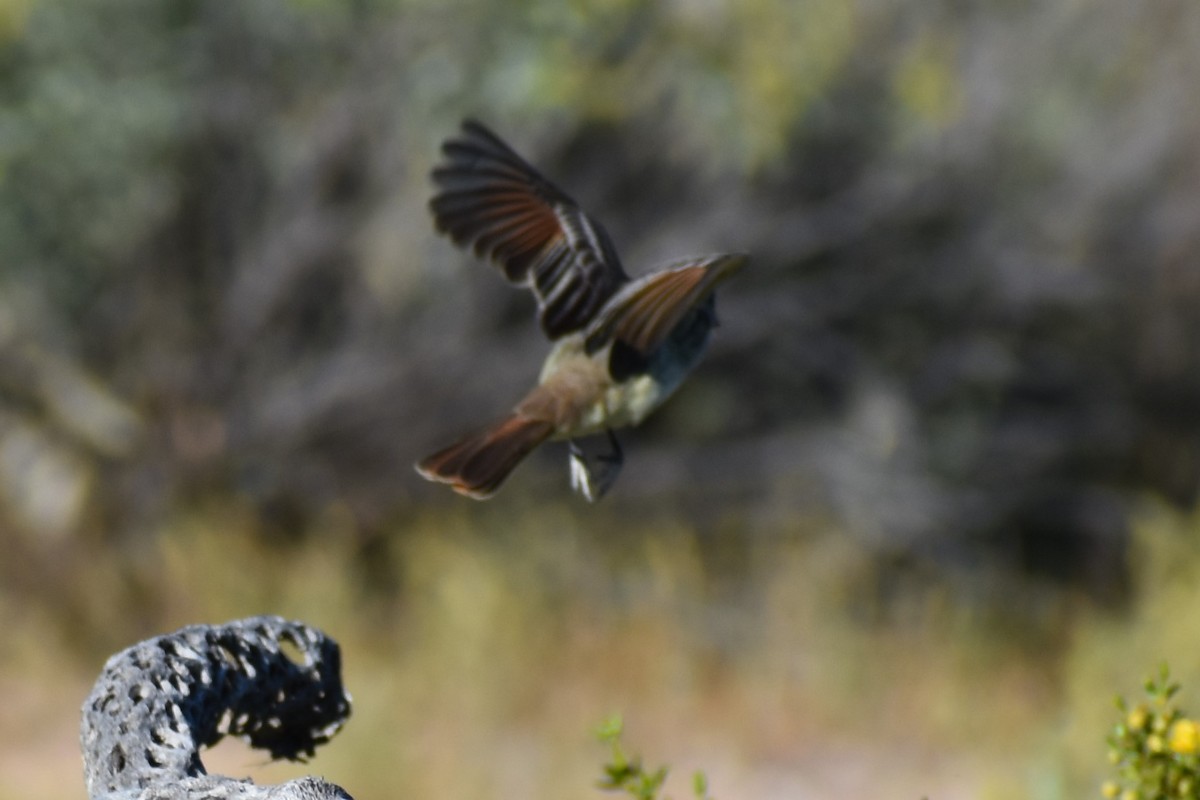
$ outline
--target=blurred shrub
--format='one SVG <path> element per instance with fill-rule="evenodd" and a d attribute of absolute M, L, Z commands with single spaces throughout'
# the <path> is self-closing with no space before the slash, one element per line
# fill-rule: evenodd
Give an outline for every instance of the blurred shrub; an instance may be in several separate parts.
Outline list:
<path fill-rule="evenodd" d="M 938 570 L 1044 574 L 1118 601 L 1126 592 L 1127 497 L 1146 491 L 1189 505 L 1200 482 L 1200 284 L 1189 257 L 1200 245 L 1195 213 L 1200 113 L 1187 101 L 1200 74 L 1200 54 L 1189 39 L 1200 10 L 1185 0 L 1143 6 L 879 5 L 854 9 L 834 2 L 487 2 L 133 0 L 39 0 L 7 7 L 0 44 L 0 335 L 2 531 L 138 539 L 180 510 L 221 497 L 254 509 L 262 529 L 292 536 L 332 508 L 347 509 L 367 539 L 420 504 L 456 501 L 414 477 L 408 465 L 427 448 L 500 412 L 534 376 L 543 345 L 530 324 L 530 300 L 432 234 L 424 207 L 437 143 L 465 115 L 483 116 L 609 225 L 635 273 L 657 259 L 714 249 L 751 251 L 752 267 L 721 299 L 723 321 L 711 358 L 679 397 L 635 436 L 630 470 L 610 502 L 629 516 L 666 500 L 696 520 L 747 519 L 747 536 L 769 535 L 782 519 L 827 517 L 882 559 L 912 559 Z M 510 492 L 565 491 L 553 452 L 522 468 Z"/>

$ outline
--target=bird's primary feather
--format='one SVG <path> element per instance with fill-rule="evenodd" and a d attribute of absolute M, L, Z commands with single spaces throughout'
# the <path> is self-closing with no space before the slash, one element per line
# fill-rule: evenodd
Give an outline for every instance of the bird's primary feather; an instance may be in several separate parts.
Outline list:
<path fill-rule="evenodd" d="M 531 287 L 538 299 L 541 327 L 551 340 L 583 328 L 627 279 L 608 234 L 564 192 L 552 184 L 482 124 L 469 120 L 463 124 L 461 135 L 443 144 L 444 163 L 432 172 L 438 191 L 430 203 L 436 226 L 454 241 L 498 265 L 510 281 Z"/>

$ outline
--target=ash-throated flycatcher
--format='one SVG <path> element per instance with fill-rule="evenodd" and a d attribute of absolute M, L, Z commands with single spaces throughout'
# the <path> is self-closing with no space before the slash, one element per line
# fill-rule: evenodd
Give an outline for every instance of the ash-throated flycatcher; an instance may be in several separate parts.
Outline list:
<path fill-rule="evenodd" d="M 431 173 L 438 190 L 429 204 L 438 230 L 500 268 L 510 282 L 533 289 L 542 330 L 555 343 L 542 368 L 539 382 L 504 419 L 423 459 L 415 467 L 424 478 L 449 484 L 456 492 L 479 499 L 491 496 L 524 456 L 548 438 L 569 440 L 572 485 L 590 500 L 596 500 L 613 484 L 623 459 L 612 429 L 637 424 L 664 401 L 698 363 L 716 321 L 714 287 L 741 267 L 744 255 L 721 254 L 685 260 L 631 281 L 624 272 L 607 234 L 566 194 L 548 181 L 491 131 L 476 121 L 465 121 L 460 136 L 443 142 L 444 162 Z M 609 437 L 611 453 L 588 457 L 574 439 L 603 432 Z"/>

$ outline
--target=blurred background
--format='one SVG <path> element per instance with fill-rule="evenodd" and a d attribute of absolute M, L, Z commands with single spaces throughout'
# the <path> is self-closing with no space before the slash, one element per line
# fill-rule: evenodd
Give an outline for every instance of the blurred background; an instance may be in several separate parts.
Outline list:
<path fill-rule="evenodd" d="M 84 797 L 76 740 L 78 708 L 108 653 L 183 625 L 274 612 L 319 625 L 341 642 L 356 718 L 311 766 L 269 766 L 249 750 L 219 746 L 209 768 L 269 781 L 314 770 L 362 797 L 593 798 L 605 752 L 589 733 L 610 712 L 625 714 L 628 746 L 674 768 L 669 792 L 684 797 L 699 767 L 718 798 L 1089 797 L 1101 780 L 1113 693 L 1130 691 L 1166 657 L 1200 707 L 1200 664 L 1191 615 L 1200 600 L 1200 102 L 1200 7 L 1190 0 L 954 3 L 817 0 L 241 0 L 0 0 L 0 799 Z M 624 441 L 628 464 L 611 494 L 593 507 L 568 491 L 564 447 L 537 451 L 491 502 L 477 504 L 419 480 L 411 462 L 503 412 L 536 377 L 544 351 L 529 297 L 434 233 L 426 207 L 439 144 L 468 115 L 486 121 L 605 224 L 634 275 L 670 259 L 715 251 L 750 251 L 750 266 L 721 290 L 719 327 L 706 360 L 674 399 Z"/>

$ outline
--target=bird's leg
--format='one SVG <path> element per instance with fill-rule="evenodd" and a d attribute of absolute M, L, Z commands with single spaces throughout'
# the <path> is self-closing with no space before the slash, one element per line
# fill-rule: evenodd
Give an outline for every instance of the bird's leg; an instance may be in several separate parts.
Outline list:
<path fill-rule="evenodd" d="M 590 457 L 575 440 L 568 440 L 571 487 L 591 502 L 599 500 L 612 486 L 623 464 L 623 452 L 612 430 L 606 429 L 611 451 Z"/>
<path fill-rule="evenodd" d="M 597 460 L 613 466 L 618 469 L 623 465 L 624 456 L 623 451 L 617 438 L 614 432 L 611 428 L 606 428 L 606 432 L 610 447 L 610 453 L 597 456 Z"/>

